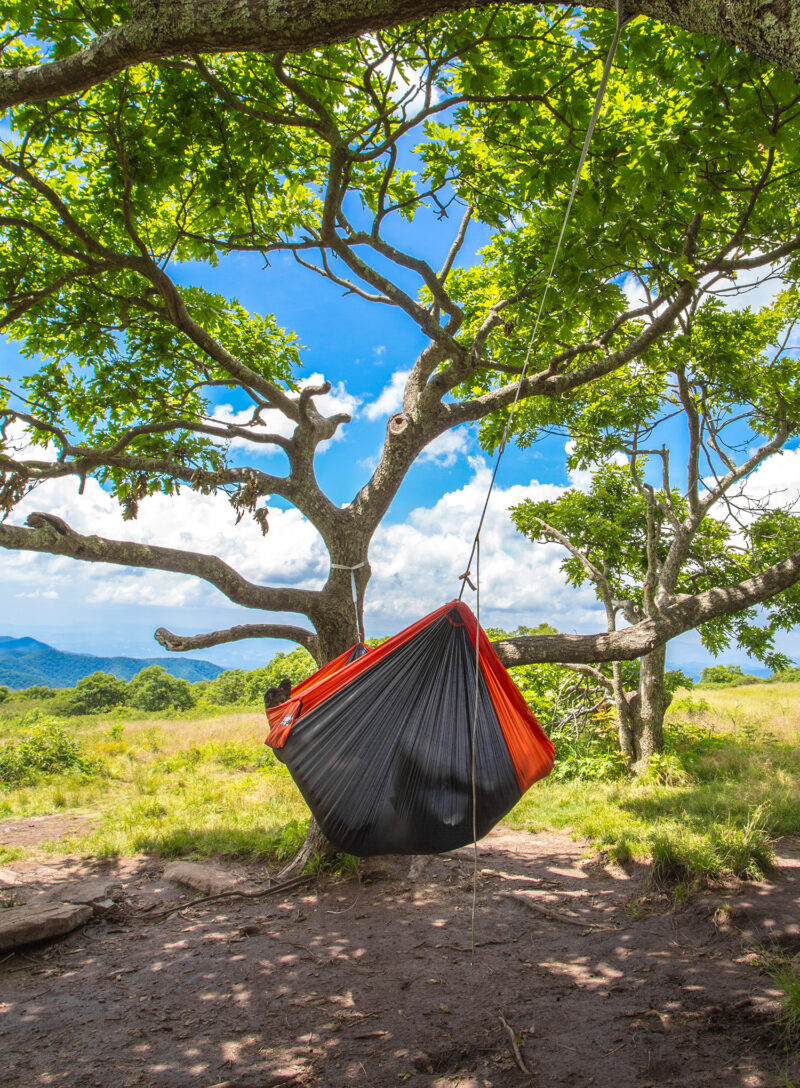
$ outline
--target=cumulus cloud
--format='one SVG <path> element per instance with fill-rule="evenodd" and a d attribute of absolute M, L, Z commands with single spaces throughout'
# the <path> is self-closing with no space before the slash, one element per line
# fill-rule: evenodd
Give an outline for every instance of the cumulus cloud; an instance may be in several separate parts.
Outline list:
<path fill-rule="evenodd" d="M 341 381 L 336 383 L 328 394 L 313 399 L 319 412 L 326 416 L 341 414 L 355 415 L 361 402 L 359 398 L 347 391 L 345 383 Z M 277 409 L 270 409 L 261 413 L 262 425 L 251 428 L 256 435 L 276 434 L 289 438 L 294 432 L 295 424 Z M 252 418 L 252 407 L 237 411 L 229 404 L 216 405 L 211 414 L 214 421 L 244 425 Z M 267 445 L 244 438 L 236 437 L 230 443 L 230 449 L 246 449 L 251 452 L 255 449 L 267 454 L 277 452 L 279 447 Z M 301 388 L 323 385 L 325 378 L 321 373 L 313 373 L 300 383 Z M 330 441 L 339 441 L 343 436 L 343 430 L 341 426 Z M 318 447 L 323 450 L 329 443 L 324 442 Z"/>
<path fill-rule="evenodd" d="M 764 462 L 748 478 L 744 486 L 744 492 L 746 496 L 775 508 L 779 507 L 783 508 L 797 503 L 800 499 L 800 448 L 777 453 Z"/>
<path fill-rule="evenodd" d="M 461 458 L 466 456 L 470 447 L 470 435 L 466 429 L 454 429 L 445 432 L 429 444 L 420 455 L 420 459 L 424 461 L 432 461 L 444 467 L 451 467 Z"/>
<path fill-rule="evenodd" d="M 367 404 L 364 409 L 364 414 L 371 422 L 398 411 L 402 408 L 404 386 L 410 374 L 410 370 L 400 370 L 393 373 L 389 383 L 381 392 L 375 401 Z"/>
<path fill-rule="evenodd" d="M 327 554 L 319 534 L 297 510 L 270 508 L 270 531 L 265 537 L 252 519 L 245 517 L 237 527 L 233 510 L 224 494 L 201 495 L 184 488 L 178 496 L 154 495 L 142 501 L 138 519 L 124 522 L 119 505 L 95 480 L 87 479 L 83 496 L 78 494 L 78 481 L 70 478 L 44 483 L 16 506 L 12 520 L 20 525 L 33 510 L 45 510 L 64 519 L 75 531 L 126 541 L 138 541 L 219 556 L 250 580 L 265 584 L 298 585 L 310 588 L 321 587 L 327 574 Z M 160 604 L 173 607 L 221 601 L 218 591 L 192 576 L 154 571 L 139 571 L 102 564 L 83 564 L 61 557 L 50 557 L 27 552 L 8 552 L 0 556 L 0 575 L 22 587 L 20 591 L 30 593 L 43 582 L 81 593 L 89 603 Z"/>
<path fill-rule="evenodd" d="M 367 622 L 380 630 L 392 630 L 459 594 L 459 575 L 463 572 L 488 488 L 491 470 L 483 460 L 474 460 L 472 479 L 463 487 L 442 496 L 433 506 L 414 509 L 404 523 L 379 528 L 369 554 L 373 573 L 367 605 Z M 563 553 L 557 545 L 532 543 L 515 531 L 508 509 L 528 497 L 537 500 L 557 498 L 563 488 L 533 481 L 493 491 L 481 537 L 481 594 L 483 623 L 508 628 L 522 624 L 534 625 L 545 620 L 566 631 L 603 625 L 592 590 L 568 589 L 559 568 Z M 474 607 L 474 594 L 467 589 L 465 599 Z"/>
<path fill-rule="evenodd" d="M 218 555 L 246 577 L 258 583 L 321 588 L 327 576 L 329 559 L 323 542 L 311 524 L 296 510 L 271 509 L 269 534 L 265 537 L 247 517 L 238 526 L 225 495 L 203 496 L 184 489 L 177 497 L 156 495 L 142 501 L 137 521 L 125 522 L 115 501 L 93 480 L 87 480 L 84 494 L 79 497 L 77 480 L 65 479 L 44 484 L 17 507 L 12 520 L 21 524 L 29 511 L 43 509 L 62 517 L 78 531 L 123 540 L 135 540 Z M 465 486 L 442 495 L 433 505 L 416 507 L 403 523 L 380 527 L 369 552 L 373 573 L 367 600 L 368 633 L 387 634 L 456 595 L 489 483 L 490 469 L 482 459 L 473 459 L 473 476 Z M 557 545 L 533 545 L 514 530 L 507 509 L 525 498 L 556 498 L 562 488 L 533 481 L 494 490 L 482 535 L 481 556 L 482 619 L 486 624 L 510 628 L 547 620 L 563 630 L 591 629 L 603 626 L 592 591 L 568 589 L 559 570 L 562 554 Z M 181 627 L 181 609 L 192 615 L 186 626 L 202 630 L 202 611 L 223 605 L 238 614 L 213 587 L 192 576 L 95 564 L 23 552 L 0 554 L 0 576 L 22 597 L 61 595 L 61 601 L 114 606 L 155 604 L 165 610 L 164 623 Z M 466 600 L 474 605 L 474 597 L 468 589 Z M 452 450 L 440 450 L 440 456 L 449 456 Z"/>

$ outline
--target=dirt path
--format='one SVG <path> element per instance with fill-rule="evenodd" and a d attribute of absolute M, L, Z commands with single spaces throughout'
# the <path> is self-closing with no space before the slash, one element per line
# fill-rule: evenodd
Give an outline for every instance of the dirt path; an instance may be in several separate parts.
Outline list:
<path fill-rule="evenodd" d="M 0 962 L 0 1046 L 3 1088 L 126 1088 L 207 1088 L 221 1084 L 251 1088 L 287 1085 L 454 1088 L 513 1088 L 532 1083 L 550 1088 L 644 1088 L 654 1085 L 766 1088 L 800 1082 L 799 1057 L 787 1061 L 774 1026 L 776 992 L 747 950 L 755 941 L 778 940 L 787 951 L 800 951 L 800 848 L 784 842 L 777 880 L 701 897 L 679 914 L 632 915 L 627 908 L 640 891 L 641 873 L 613 871 L 582 859 L 582 847 L 565 836 L 499 830 L 480 844 L 476 963 L 470 959 L 471 852 L 466 850 L 431 859 L 412 886 L 405 881 L 409 859 L 376 859 L 365 864 L 360 878 L 330 879 L 280 900 L 225 900 L 148 923 L 137 912 L 189 900 L 191 895 L 162 880 L 162 863 L 144 858 L 93 865 L 74 861 L 18 862 L 7 868 L 21 893 L 69 878 L 104 875 L 124 886 L 125 902 L 114 913 L 55 943 Z M 504 1018 L 534 1079 L 517 1066 Z M 557 912 L 549 918 L 525 901 Z"/>

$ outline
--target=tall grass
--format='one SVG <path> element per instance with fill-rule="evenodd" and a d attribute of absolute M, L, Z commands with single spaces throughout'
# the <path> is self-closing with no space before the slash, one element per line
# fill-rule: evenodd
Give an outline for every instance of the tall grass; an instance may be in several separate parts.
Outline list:
<path fill-rule="evenodd" d="M 564 829 L 588 839 L 612 858 L 650 860 L 654 879 L 688 886 L 732 874 L 756 879 L 769 870 L 775 836 L 800 832 L 800 683 L 705 691 L 676 699 L 670 715 L 667 750 L 654 759 L 648 774 L 636 781 L 624 776 L 617 759 L 605 759 L 614 744 L 610 722 L 598 722 L 598 740 L 587 756 L 562 761 L 561 771 L 530 790 L 508 818 L 512 826 L 533 830 Z M 25 781 L 0 783 L 0 819 L 81 811 L 96 814 L 96 825 L 90 831 L 47 843 L 39 850 L 99 855 L 124 855 L 147 851 L 167 856 L 224 854 L 269 860 L 290 855 L 302 842 L 309 812 L 285 768 L 262 743 L 267 729 L 262 713 L 236 711 L 208 717 L 148 716 L 129 722 L 114 716 L 72 719 L 63 726 L 64 751 L 76 747 L 85 763 L 80 766 L 40 767 Z M 16 744 L 27 727 L 9 720 L 0 722 L 0 744 Z M 7 860 L 20 853 L 17 847 L 0 855 Z M 599 774 L 592 761 L 605 760 Z"/>
<path fill-rule="evenodd" d="M 667 749 L 653 760 L 648 773 L 639 780 L 620 775 L 614 781 L 560 781 L 552 777 L 534 787 L 509 816 L 512 825 L 533 830 L 564 829 L 586 837 L 613 859 L 624 861 L 636 857 L 653 863 L 654 878 L 696 884 L 730 875 L 756 879 L 768 872 L 773 855 L 772 839 L 783 834 L 800 834 L 800 684 L 778 684 L 719 691 L 704 690 L 696 696 L 677 697 L 667 725 Z"/>
<path fill-rule="evenodd" d="M 26 783 L 0 790 L 0 819 L 87 810 L 97 815 L 98 826 L 88 833 L 53 840 L 41 849 L 104 856 L 154 852 L 167 856 L 223 854 L 265 859 L 285 857 L 298 848 L 303 839 L 308 812 L 285 767 L 276 761 L 261 739 L 266 732 L 263 715 L 245 712 L 195 720 L 153 719 L 130 723 L 98 720 L 71 722 L 64 728 L 70 740 L 105 773 L 88 774 L 66 767 L 56 774 L 44 771 Z"/>

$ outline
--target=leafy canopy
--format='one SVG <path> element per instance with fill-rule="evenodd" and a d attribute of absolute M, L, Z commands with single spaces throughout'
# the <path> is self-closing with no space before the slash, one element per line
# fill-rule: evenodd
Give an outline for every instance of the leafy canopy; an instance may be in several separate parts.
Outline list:
<path fill-rule="evenodd" d="M 137 497 L 181 485 L 220 487 L 229 455 L 224 433 L 214 430 L 214 388 L 226 382 L 275 400 L 272 388 L 292 389 L 300 362 L 296 340 L 272 314 L 249 313 L 235 300 L 196 286 L 175 287 L 175 268 L 217 262 L 232 251 L 293 253 L 314 272 L 402 308 L 443 348 L 478 344 L 469 376 L 456 375 L 455 396 L 470 399 L 515 379 L 521 365 L 613 22 L 606 12 L 554 13 L 517 5 L 480 13 L 462 13 L 284 59 L 256 54 L 177 59 L 131 69 L 73 98 L 15 108 L 0 163 L 0 292 L 7 308 L 1 325 L 31 359 L 45 360 L 22 384 L 23 405 L 5 390 L 7 408 L 36 418 L 35 437 L 63 448 L 67 438 L 95 451 L 123 441 L 128 458 L 93 455 L 85 463 L 135 513 Z M 800 153 L 800 95 L 793 79 L 721 44 L 641 22 L 626 30 L 535 349 L 542 360 L 609 327 L 627 308 L 621 277 L 644 274 L 655 297 L 699 276 L 720 253 L 764 253 L 800 231 L 794 184 Z M 127 17 L 124 4 L 92 5 L 91 26 L 83 5 L 58 0 L 47 13 L 22 0 L 5 5 L 8 25 L 24 35 L 7 48 L 3 61 L 19 65 L 71 53 L 95 32 Z M 468 205 L 490 239 L 479 255 L 452 270 L 445 290 L 418 266 L 425 254 L 403 254 L 403 219 L 451 215 Z M 617 349 L 641 332 L 641 322 L 627 320 L 610 335 Z M 502 299 L 504 317 L 486 333 L 487 314 Z M 562 361 L 566 373 L 587 361 L 583 352 Z M 484 436 L 493 445 L 501 422 L 489 421 Z M 685 255 L 689 224 L 696 242 Z"/>

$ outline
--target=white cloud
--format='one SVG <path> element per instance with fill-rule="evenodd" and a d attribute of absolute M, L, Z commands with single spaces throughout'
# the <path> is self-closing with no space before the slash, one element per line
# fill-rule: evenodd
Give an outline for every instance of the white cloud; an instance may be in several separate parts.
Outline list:
<path fill-rule="evenodd" d="M 321 588 L 328 574 L 328 554 L 318 533 L 297 510 L 271 509 L 269 532 L 265 538 L 249 517 L 236 526 L 234 513 L 224 495 L 202 496 L 185 489 L 176 497 L 156 495 L 142 501 L 137 521 L 123 522 L 118 504 L 93 480 L 87 480 L 84 495 L 79 497 L 77 480 L 65 479 L 44 484 L 18 506 L 12 519 L 20 525 L 31 510 L 46 510 L 62 518 L 79 532 L 218 555 L 244 576 L 257 583 Z M 489 482 L 490 467 L 475 458 L 469 483 L 440 497 L 432 506 L 415 508 L 402 524 L 381 526 L 369 551 L 373 572 L 367 600 L 368 633 L 389 633 L 458 594 L 460 582 Z M 563 630 L 594 629 L 603 625 L 591 590 L 568 589 L 558 568 L 563 556 L 557 545 L 533 545 L 515 531 L 507 509 L 525 498 L 556 498 L 563 490 L 557 486 L 532 482 L 494 490 L 482 534 L 481 555 L 482 622 L 508 628 L 547 620 Z M 192 576 L 98 564 L 83 564 L 69 559 L 22 552 L 0 554 L 0 576 L 22 597 L 59 595 L 63 604 L 160 606 L 167 626 L 180 627 L 182 609 L 194 616 L 189 625 L 199 630 L 197 616 L 205 609 L 228 605 L 216 590 Z M 474 595 L 467 589 L 465 599 L 474 607 Z M 438 456 L 456 455 L 453 449 L 444 449 Z"/>
<path fill-rule="evenodd" d="M 347 414 L 352 418 L 356 413 L 361 402 L 359 398 L 348 392 L 344 381 L 336 382 L 328 394 L 314 398 L 314 402 L 319 412 L 325 416 L 332 416 L 338 414 Z M 253 432 L 258 435 L 273 434 L 289 437 L 294 433 L 295 423 L 277 409 L 270 409 L 261 413 L 262 425 L 253 428 Z M 252 417 L 252 407 L 237 411 L 229 404 L 216 405 L 211 414 L 214 421 L 234 423 L 245 426 Z M 278 451 L 278 447 L 251 441 L 245 438 L 236 437 L 230 443 L 230 449 L 258 449 L 267 454 Z M 325 379 L 321 373 L 313 373 L 300 383 L 301 388 L 323 385 Z M 339 441 L 343 436 L 343 428 L 339 427 L 331 441 Z M 323 450 L 329 443 L 324 442 L 318 447 Z"/>
<path fill-rule="evenodd" d="M 445 432 L 430 443 L 421 453 L 420 459 L 434 462 L 444 467 L 452 467 L 459 458 L 466 456 L 470 445 L 470 435 L 466 429 L 454 429 Z"/>
<path fill-rule="evenodd" d="M 367 605 L 367 624 L 381 630 L 393 630 L 458 595 L 461 585 L 459 578 L 467 561 L 490 479 L 490 468 L 481 460 L 474 460 L 474 477 L 463 487 L 442 496 L 433 506 L 414 509 L 404 523 L 379 528 L 370 551 L 372 574 Z M 483 624 L 513 628 L 521 624 L 534 625 L 545 620 L 566 631 L 604 626 L 591 589 L 575 590 L 567 587 L 559 568 L 564 553 L 556 544 L 533 544 L 516 532 L 507 510 L 525 499 L 556 499 L 564 488 L 532 481 L 493 491 L 481 536 L 481 596 Z M 475 595 L 467 588 L 464 599 L 475 608 Z"/>
<path fill-rule="evenodd" d="M 55 590 L 37 590 L 35 591 L 18 593 L 15 597 L 26 599 L 59 599 L 59 593 Z"/>
<path fill-rule="evenodd" d="M 234 512 L 225 494 L 201 495 L 184 488 L 178 496 L 154 495 L 142 501 L 137 520 L 124 522 L 119 504 L 93 480 L 87 479 L 83 496 L 78 494 L 78 480 L 70 478 L 44 483 L 16 506 L 12 520 L 19 525 L 32 510 L 44 510 L 64 519 L 75 531 L 126 541 L 138 541 L 219 556 L 250 580 L 265 584 L 285 584 L 319 588 L 327 575 L 327 553 L 317 531 L 298 511 L 269 508 L 270 533 L 264 537 L 255 522 L 246 515 L 237 527 Z M 0 575 L 20 586 L 21 592 L 30 595 L 44 582 L 63 586 L 61 595 L 78 592 L 90 603 L 158 604 L 173 607 L 221 601 L 218 592 L 193 576 L 154 571 L 140 571 L 103 564 L 83 564 L 61 557 L 50 557 L 28 552 L 10 552 L 0 555 Z"/>
<path fill-rule="evenodd" d="M 800 498 L 800 448 L 777 453 L 761 464 L 758 468 L 747 480 L 744 486 L 745 495 L 775 508 L 782 508 L 798 502 Z"/>
<path fill-rule="evenodd" d="M 393 373 L 389 383 L 382 391 L 376 400 L 366 405 L 363 412 L 366 418 L 373 421 L 398 411 L 402 408 L 404 388 L 410 372 L 409 370 L 400 370 Z"/>

